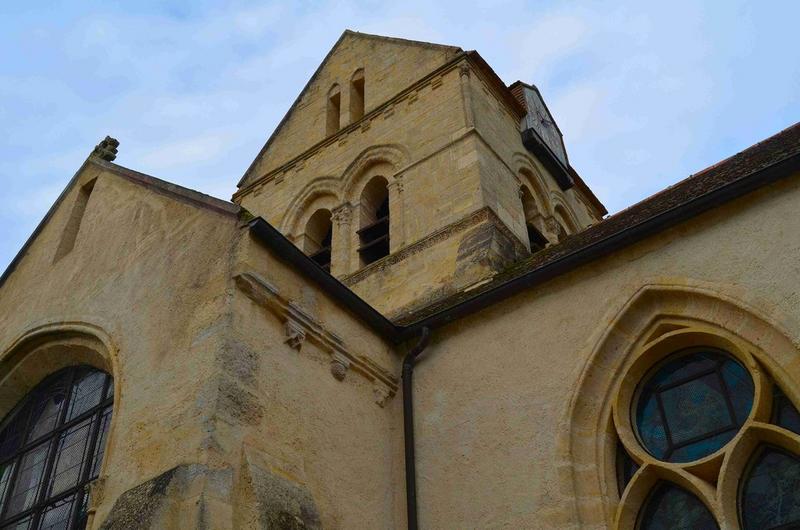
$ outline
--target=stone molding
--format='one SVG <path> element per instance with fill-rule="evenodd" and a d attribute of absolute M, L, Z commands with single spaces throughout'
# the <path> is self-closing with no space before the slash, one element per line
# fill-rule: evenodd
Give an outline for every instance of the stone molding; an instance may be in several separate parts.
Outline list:
<path fill-rule="evenodd" d="M 372 383 L 375 394 L 375 402 L 382 408 L 390 397 L 396 394 L 398 386 L 397 379 L 387 370 L 365 356 L 356 354 L 347 347 L 342 338 L 325 327 L 323 323 L 316 319 L 297 304 L 281 295 L 277 288 L 256 273 L 245 272 L 235 276 L 236 285 L 249 298 L 278 317 L 284 324 L 287 335 L 285 342 L 299 353 L 307 339 L 331 356 L 331 373 L 338 380 L 343 380 L 351 369 Z"/>
<path fill-rule="evenodd" d="M 724 341 L 724 349 L 746 366 L 754 378 L 756 402 L 764 402 L 765 385 L 759 385 L 758 379 L 773 380 L 796 404 L 800 399 L 796 392 L 797 380 L 793 369 L 800 343 L 790 329 L 800 329 L 797 321 L 738 286 L 713 284 L 684 278 L 659 278 L 622 295 L 599 320 L 601 324 L 587 340 L 580 355 L 585 360 L 576 369 L 576 379 L 568 393 L 572 396 L 565 405 L 557 434 L 556 465 L 563 470 L 561 487 L 564 494 L 553 500 L 552 526 L 575 526 L 597 528 L 629 528 L 653 485 L 653 477 L 665 477 L 688 490 L 704 502 L 723 528 L 735 528 L 737 491 L 744 466 L 752 455 L 753 444 L 768 437 L 776 444 L 793 444 L 792 452 L 800 454 L 800 437 L 765 423 L 764 411 L 755 406 L 736 438 L 715 453 L 697 461 L 681 464 L 656 461 L 640 448 L 628 416 L 636 386 L 646 372 L 663 357 L 690 345 L 716 345 Z M 613 462 L 618 438 L 641 467 L 619 496 Z"/>
<path fill-rule="evenodd" d="M 365 279 L 433 246 L 450 238 L 456 234 L 484 222 L 492 222 L 502 233 L 510 238 L 515 242 L 515 246 L 520 253 L 528 253 L 527 248 L 499 218 L 489 206 L 485 206 L 462 219 L 439 229 L 425 237 L 353 273 L 342 278 L 341 282 L 350 287 Z"/>

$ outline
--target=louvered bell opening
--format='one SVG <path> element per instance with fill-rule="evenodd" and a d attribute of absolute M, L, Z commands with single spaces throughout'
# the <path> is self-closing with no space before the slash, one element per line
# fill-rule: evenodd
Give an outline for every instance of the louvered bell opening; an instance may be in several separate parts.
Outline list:
<path fill-rule="evenodd" d="M 318 250 L 309 256 L 314 261 L 322 268 L 328 272 L 330 272 L 331 260 L 332 234 L 332 229 L 329 229 Z"/>
<path fill-rule="evenodd" d="M 383 202 L 376 213 L 377 220 L 357 231 L 361 242 L 358 252 L 366 265 L 378 260 L 388 255 L 390 250 L 389 227 L 389 217 L 388 196 Z"/>

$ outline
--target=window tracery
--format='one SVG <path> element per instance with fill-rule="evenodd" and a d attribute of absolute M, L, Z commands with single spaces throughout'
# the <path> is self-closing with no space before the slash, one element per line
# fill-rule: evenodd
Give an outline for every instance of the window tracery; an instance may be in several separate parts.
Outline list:
<path fill-rule="evenodd" d="M 744 530 L 768 530 L 782 528 L 797 528 L 800 523 L 800 461 L 797 457 L 777 448 L 765 446 L 756 454 L 742 484 L 741 513 L 741 525 Z"/>
<path fill-rule="evenodd" d="M 664 482 L 656 486 L 645 504 L 639 525 L 640 530 L 714 530 L 719 528 L 713 516 L 706 506 L 695 496 L 677 486 Z"/>
<path fill-rule="evenodd" d="M 621 501 L 617 516 L 617 528 L 659 529 L 664 528 L 716 529 L 721 528 L 759 529 L 800 527 L 800 436 L 800 414 L 791 399 L 757 359 L 757 349 L 727 336 L 719 336 L 678 327 L 649 342 L 631 364 L 614 405 L 614 426 L 619 441 L 615 452 L 616 479 Z"/>

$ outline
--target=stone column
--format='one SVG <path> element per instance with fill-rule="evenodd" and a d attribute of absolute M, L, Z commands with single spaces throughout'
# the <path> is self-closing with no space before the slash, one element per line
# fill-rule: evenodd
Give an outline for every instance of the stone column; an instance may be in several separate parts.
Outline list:
<path fill-rule="evenodd" d="M 352 204 L 346 203 L 333 210 L 332 215 L 333 224 L 332 243 L 331 270 L 331 274 L 337 277 L 341 277 L 351 272 L 350 261 L 351 250 L 350 247 L 354 231 L 352 227 Z"/>
<path fill-rule="evenodd" d="M 404 185 L 402 175 L 397 175 L 394 180 L 387 185 L 389 197 L 390 211 L 390 252 L 392 253 L 405 246 L 405 220 Z"/>
<path fill-rule="evenodd" d="M 470 68 L 466 61 L 460 65 L 459 70 L 463 106 L 465 122 L 465 127 L 470 128 L 474 127 L 474 115 L 472 105 L 472 98 L 469 84 L 470 82 Z"/>

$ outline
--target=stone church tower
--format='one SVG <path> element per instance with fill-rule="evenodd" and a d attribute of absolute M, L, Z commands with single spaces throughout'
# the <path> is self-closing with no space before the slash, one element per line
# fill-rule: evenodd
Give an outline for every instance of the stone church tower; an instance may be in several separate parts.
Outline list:
<path fill-rule="evenodd" d="M 797 260 L 800 253 L 800 125 L 795 125 L 610 217 L 570 163 L 561 132 L 536 87 L 519 81 L 507 87 L 475 51 L 346 31 L 330 51 L 242 178 L 232 201 L 217 199 L 117 165 L 119 142 L 107 137 L 91 153 L 0 280 L 0 528 L 539 529 L 734 529 L 797 528 L 800 517 L 800 308 L 797 291 Z"/>
<path fill-rule="evenodd" d="M 402 317 L 493 276 L 518 260 L 600 220 L 606 211 L 569 164 L 561 134 L 536 87 L 517 82 L 508 89 L 476 52 L 464 52 L 459 48 L 346 31 L 323 61 L 240 182 L 234 201 L 268 221 L 371 305 L 391 318 Z"/>

